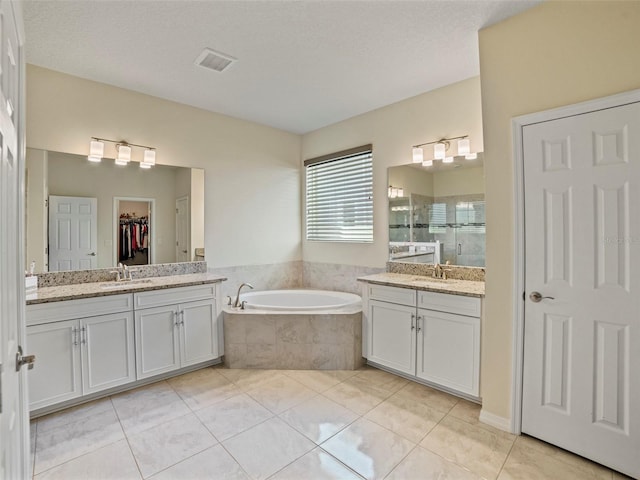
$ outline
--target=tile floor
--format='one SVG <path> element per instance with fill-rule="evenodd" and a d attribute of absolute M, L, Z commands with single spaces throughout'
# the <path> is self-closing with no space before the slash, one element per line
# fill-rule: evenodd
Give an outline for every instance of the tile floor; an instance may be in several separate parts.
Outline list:
<path fill-rule="evenodd" d="M 367 368 L 356 371 L 301 371 L 241 370 L 210 367 L 34 420 L 31 426 L 34 479 L 182 479 L 271 479 L 275 480 L 366 479 L 410 480 L 415 479 L 621 479 L 625 477 L 584 459 L 528 437 L 516 437 L 478 422 L 479 406 L 376 369 Z"/>

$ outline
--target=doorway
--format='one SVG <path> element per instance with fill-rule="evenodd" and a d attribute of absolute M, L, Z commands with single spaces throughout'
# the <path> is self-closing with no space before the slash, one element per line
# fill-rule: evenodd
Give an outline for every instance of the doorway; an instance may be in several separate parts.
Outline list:
<path fill-rule="evenodd" d="M 113 242 L 114 260 L 114 265 L 120 263 L 130 266 L 148 265 L 154 263 L 155 252 L 154 243 L 155 238 L 154 231 L 155 199 L 149 198 L 127 197 L 114 197 L 114 219 L 113 224 L 114 238 Z"/>
<path fill-rule="evenodd" d="M 514 431 L 521 431 L 635 477 L 640 476 L 637 454 L 640 441 L 640 376 L 636 370 L 640 364 L 640 302 L 640 243 L 637 239 L 640 228 L 640 90 L 630 93 L 513 119 L 516 161 L 517 291 L 523 301 L 516 302 L 514 390 Z"/>

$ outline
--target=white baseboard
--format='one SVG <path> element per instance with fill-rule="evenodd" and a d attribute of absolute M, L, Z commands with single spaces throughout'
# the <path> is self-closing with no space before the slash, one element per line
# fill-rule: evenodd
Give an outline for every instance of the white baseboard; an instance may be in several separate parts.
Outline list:
<path fill-rule="evenodd" d="M 501 417 L 494 414 L 490 413 L 483 409 L 482 408 L 479 417 L 479 421 L 486 424 L 504 431 L 511 433 L 511 420 L 508 418 Z"/>

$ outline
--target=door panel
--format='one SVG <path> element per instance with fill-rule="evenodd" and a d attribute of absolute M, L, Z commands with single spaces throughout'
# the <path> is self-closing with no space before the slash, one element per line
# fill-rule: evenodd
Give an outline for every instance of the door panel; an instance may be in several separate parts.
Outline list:
<path fill-rule="evenodd" d="M 152 308 L 135 311 L 136 343 L 136 367 L 138 380 L 144 378 L 178 369 L 180 365 L 179 350 L 178 316 L 176 315 L 177 305 Z"/>
<path fill-rule="evenodd" d="M 83 348 L 82 360 L 83 366 L 83 394 L 87 394 L 135 381 L 135 359 L 134 346 L 133 315 L 130 311 L 124 313 L 104 315 L 88 318 L 81 321 L 81 329 L 84 327 L 82 344 Z"/>
<path fill-rule="evenodd" d="M 524 126 L 523 138 L 525 192 L 525 280 L 527 295 L 536 290 L 546 297 L 538 302 L 527 300 L 525 307 L 525 326 L 522 431 L 634 476 L 640 476 L 640 463 L 636 460 L 640 443 L 640 252 L 640 102 Z"/>
<path fill-rule="evenodd" d="M 181 328 L 181 366 L 183 367 L 218 358 L 217 323 L 217 317 L 216 312 L 215 299 L 202 301 L 186 303 L 180 305 Z"/>
<path fill-rule="evenodd" d="M 27 327 L 27 347 L 30 353 L 36 355 L 37 363 L 36 367 L 27 374 L 29 384 L 30 404 L 30 409 L 33 410 L 78 397 L 82 394 L 81 375 L 80 343 L 81 339 L 77 320 L 66 321 Z"/>
<path fill-rule="evenodd" d="M 93 269 L 97 267 L 97 198 L 49 196 L 49 271 L 61 271 Z"/>
<path fill-rule="evenodd" d="M 0 478 L 26 478 L 28 474 L 29 439 L 26 379 L 26 368 L 19 371 L 16 367 L 20 345 L 25 346 L 24 298 L 24 269 L 23 236 L 24 202 L 23 198 L 24 178 L 24 76 L 23 39 L 19 37 L 21 19 L 19 2 L 14 3 L 2 0 L 0 6 L 0 226 L 0 316 Z"/>
<path fill-rule="evenodd" d="M 416 325 L 416 306 L 411 307 L 372 300 L 369 303 L 369 313 L 368 317 L 369 327 L 369 333 L 368 360 L 408 374 L 415 375 L 416 335 L 415 331 Z"/>

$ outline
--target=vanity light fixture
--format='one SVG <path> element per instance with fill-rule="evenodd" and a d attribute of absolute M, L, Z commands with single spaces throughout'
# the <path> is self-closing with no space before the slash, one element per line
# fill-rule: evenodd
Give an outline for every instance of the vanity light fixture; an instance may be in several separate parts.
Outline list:
<path fill-rule="evenodd" d="M 472 160 L 477 158 L 477 153 L 472 153 L 470 149 L 470 140 L 468 135 L 447 138 L 442 138 L 438 140 L 427 142 L 413 146 L 413 163 L 420 163 L 419 157 L 423 167 L 432 167 L 434 160 L 440 160 L 444 163 L 454 163 L 454 154 L 448 151 L 451 146 L 451 141 L 457 140 L 457 151 L 456 155 L 463 156 L 468 160 Z M 433 145 L 433 158 L 425 161 L 423 154 L 423 147 L 427 145 Z"/>
<path fill-rule="evenodd" d="M 104 143 L 107 142 L 115 144 L 117 155 L 115 162 L 116 165 L 125 166 L 131 161 L 132 147 L 144 148 L 144 154 L 143 159 L 140 163 L 140 168 L 150 168 L 155 165 L 156 155 L 156 151 L 154 147 L 129 143 L 124 141 L 118 141 L 94 137 L 92 137 L 90 144 L 90 152 L 87 158 L 92 162 L 100 162 L 104 155 Z"/>

